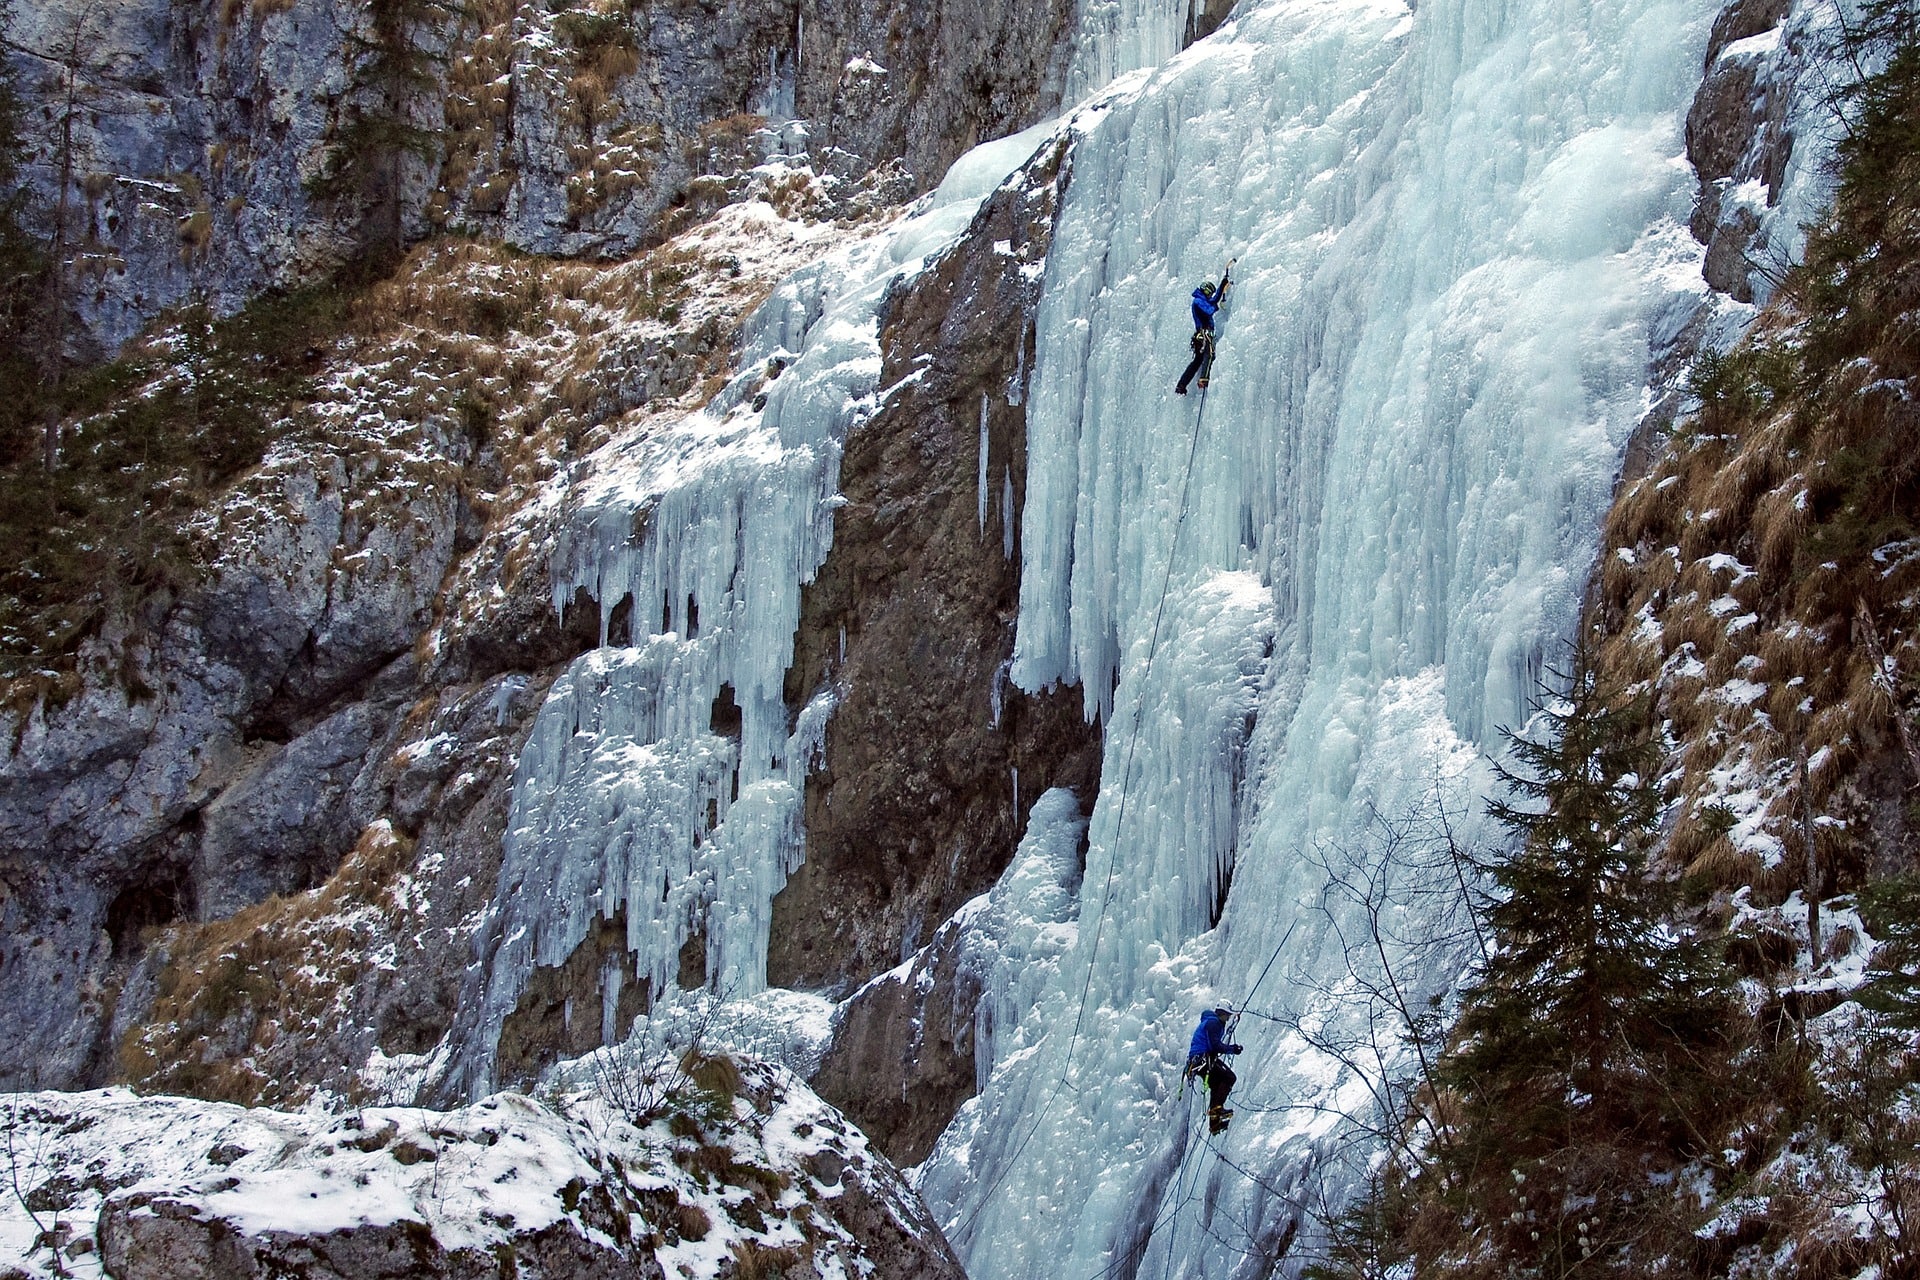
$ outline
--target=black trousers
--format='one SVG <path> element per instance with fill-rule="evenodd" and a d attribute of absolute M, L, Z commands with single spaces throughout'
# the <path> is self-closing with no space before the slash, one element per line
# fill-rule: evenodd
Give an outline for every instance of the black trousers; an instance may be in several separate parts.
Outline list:
<path fill-rule="evenodd" d="M 1203 383 L 1209 378 L 1214 356 L 1214 340 L 1212 334 L 1204 331 L 1195 334 L 1193 342 L 1194 356 L 1177 382 L 1177 392 L 1184 393 L 1197 374 Z"/>
<path fill-rule="evenodd" d="M 1206 1079 L 1209 1089 L 1211 1108 L 1216 1109 L 1223 1107 L 1229 1092 L 1237 1081 L 1237 1077 L 1218 1054 L 1210 1054 L 1190 1059 L 1190 1074 L 1199 1075 Z"/>
<path fill-rule="evenodd" d="M 1223 1108 L 1230 1091 L 1237 1081 L 1237 1076 L 1217 1055 L 1209 1066 L 1208 1080 L 1210 1092 L 1210 1108 L 1215 1109 Z"/>

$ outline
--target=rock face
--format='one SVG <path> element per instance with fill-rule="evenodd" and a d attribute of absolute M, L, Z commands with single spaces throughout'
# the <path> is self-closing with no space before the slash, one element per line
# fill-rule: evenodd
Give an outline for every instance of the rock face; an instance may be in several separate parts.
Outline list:
<path fill-rule="evenodd" d="M 663 1273 L 651 1258 L 630 1263 L 617 1252 L 575 1229 L 553 1227 L 515 1237 L 504 1251 L 447 1250 L 419 1223 L 364 1225 L 315 1236 L 279 1230 L 244 1236 L 221 1220 L 202 1217 L 189 1202 L 159 1197 L 113 1201 L 103 1213 L 100 1229 L 105 1264 L 119 1280 L 242 1280 L 290 1276 L 311 1280 L 490 1280 L 500 1275 L 502 1256 L 510 1257 L 521 1275 L 553 1280 L 574 1276 L 616 1276 L 652 1280 Z M 582 1221 L 591 1230 L 613 1224 L 611 1216 L 594 1196 L 583 1206 Z"/>
<path fill-rule="evenodd" d="M 267 1277 L 337 1280 L 537 1277 L 549 1280 L 676 1275 L 825 1277 L 860 1274 L 903 1280 L 960 1280 L 963 1273 L 914 1192 L 847 1122 L 784 1070 L 754 1062 L 707 1059 L 682 1076 L 646 1111 L 613 1104 L 639 1095 L 587 1086 L 564 1093 L 556 1109 L 506 1094 L 449 1113 L 382 1107 L 329 1118 L 113 1092 L 21 1095 L 9 1115 L 20 1195 L 0 1209 L 0 1245 L 29 1265 L 44 1262 L 55 1242 L 67 1260 L 97 1259 L 116 1280 L 250 1280 Z M 633 1065 L 608 1058 L 596 1078 L 609 1080 Z"/>
<path fill-rule="evenodd" d="M 889 1158 L 904 1165 L 924 1161 L 960 1104 L 977 1093 L 975 1014 L 984 990 L 978 976 L 968 965 L 965 931 L 949 922 L 898 975 L 886 974 L 863 987 L 841 1007 L 832 1045 L 811 1083 L 825 1097 L 836 1097 Z"/>
<path fill-rule="evenodd" d="M 1031 361 L 1031 320 L 1063 170 L 1063 148 L 1045 154 L 986 204 L 962 245 L 892 301 L 882 332 L 884 386 L 908 382 L 846 445 L 832 552 L 805 597 L 787 701 L 800 706 L 812 689 L 832 682 L 842 693 L 826 734 L 826 766 L 809 779 L 806 806 L 808 855 L 775 902 L 767 972 L 771 984 L 843 993 L 912 956 L 962 904 L 989 888 L 1011 858 L 1032 805 L 1049 786 L 1074 787 L 1090 799 L 1099 779 L 1099 730 L 1085 723 L 1077 689 L 1030 698 L 1006 681 L 1018 592 L 1018 521 L 1025 489 L 1025 377 Z M 916 1163 L 976 1085 L 972 1019 L 980 987 L 958 967 L 955 938 L 915 963 L 925 980 L 865 987 L 844 1010 L 816 1087 L 854 1115 L 894 1160 Z"/>
<path fill-rule="evenodd" d="M 355 51 L 375 37 L 367 6 L 318 0 L 289 4 L 181 5 L 151 0 L 106 6 L 53 0 L 14 9 L 10 59 L 33 125 L 26 133 L 41 226 L 69 267 L 63 284 L 80 331 L 81 356 L 112 352 L 165 308 L 199 296 L 227 312 L 264 288 L 346 262 L 368 208 L 356 200 L 329 209 L 310 188 L 328 164 L 328 149 L 365 93 Z M 428 95 L 408 107 L 407 119 L 425 131 L 439 128 L 436 102 Z"/>
<path fill-rule="evenodd" d="M 1686 122 L 1687 150 L 1700 179 L 1700 195 L 1691 219 L 1692 232 L 1708 249 L 1703 272 L 1709 285 L 1741 302 L 1761 301 L 1786 263 L 1769 260 L 1767 214 L 1779 203 L 1794 149 L 1793 104 L 1802 96 L 1796 85 L 1818 59 L 1824 37 L 1803 12 L 1790 18 L 1791 0 L 1735 0 L 1720 11 L 1711 33 L 1702 85 L 1695 95 Z"/>
<path fill-rule="evenodd" d="M 13 749 L 0 770 L 0 966 L 22 997 L 7 1002 L 8 1047 L 0 1050 L 0 1079 L 63 1084 L 101 1074 L 109 1048 L 101 1038 L 117 992 L 113 959 L 139 950 L 141 930 L 178 919 L 216 919 L 269 895 L 305 889 L 330 875 L 371 817 L 348 800 L 352 785 L 382 754 L 412 680 L 408 649 L 431 616 L 431 603 L 453 554 L 456 500 L 451 469 L 426 467 L 390 489 L 375 482 L 393 457 L 321 448 L 282 451 L 243 484 L 205 534 L 217 554 L 205 583 L 102 641 L 92 676 L 65 705 L 46 700 L 8 716 Z M 457 441 L 416 440 L 445 460 L 457 456 Z"/>
<path fill-rule="evenodd" d="M 84 360 L 111 353 L 166 309 L 197 298 L 227 313 L 264 289 L 392 259 L 404 245 L 439 227 L 484 232 L 533 252 L 620 255 L 657 242 L 743 193 L 739 175 L 773 154 L 811 165 L 850 209 L 877 207 L 930 187 L 969 145 L 1022 127 L 1058 102 L 1072 6 L 1064 1 L 872 8 L 845 1 L 669 0 L 634 6 L 405 3 L 377 6 L 310 0 L 194 5 L 145 0 L 107 7 L 50 0 L 15 10 L 10 59 L 28 108 L 34 223 L 55 249 L 70 348 Z"/>
<path fill-rule="evenodd" d="M 1082 720 L 1079 695 L 1028 697 L 1006 682 L 1018 588 L 1018 519 L 1025 483 L 1025 377 L 1031 355 L 1030 319 L 1050 231 L 1063 154 L 1056 150 L 989 201 L 961 246 L 894 300 L 882 330 L 883 386 L 909 380 L 846 445 L 832 552 L 806 595 L 787 692 L 790 706 L 829 681 L 844 689 L 826 735 L 826 766 L 808 780 L 808 857 L 775 902 L 768 978 L 774 985 L 845 990 L 908 958 L 959 905 L 988 888 L 1012 855 L 1031 803 L 1052 785 L 1090 787 L 1098 778 L 1097 733 Z"/>

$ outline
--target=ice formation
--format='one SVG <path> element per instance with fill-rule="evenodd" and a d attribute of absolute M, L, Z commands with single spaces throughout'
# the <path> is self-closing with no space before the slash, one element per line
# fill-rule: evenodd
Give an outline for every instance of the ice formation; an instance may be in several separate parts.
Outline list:
<path fill-rule="evenodd" d="M 1016 1032 L 995 1028 L 995 1074 L 921 1170 L 921 1184 L 975 1277 L 1264 1274 L 1279 1237 L 1296 1223 L 1297 1185 L 1339 1150 L 1337 1112 L 1366 1106 L 1366 1083 L 1286 1029 L 1285 1019 L 1353 1016 L 1300 1005 L 1338 987 L 1351 905 L 1328 895 L 1326 860 L 1366 854 L 1370 820 L 1443 804 L 1473 819 L 1501 726 L 1518 726 L 1575 615 L 1623 444 L 1645 410 L 1649 347 L 1704 304 L 1681 127 L 1715 6 L 1702 0 L 1582 0 L 1572 5 L 1474 0 L 1265 0 L 1242 4 L 1223 32 L 1084 107 L 1038 315 L 1015 680 L 1024 689 L 1075 683 L 1108 730 L 1075 945 Z M 1199 1007 L 1245 999 L 1259 1012 L 1284 1021 L 1244 1023 L 1243 1114 L 1218 1145 L 1197 1149 L 1177 1073 Z M 1171 390 L 1186 353 L 1189 290 L 1239 258 L 1206 401 Z"/>
<path fill-rule="evenodd" d="M 1036 322 L 1037 358 L 1005 391 L 1029 407 L 1027 501 L 1016 547 L 1004 462 L 1002 553 L 1023 557 L 1013 683 L 1028 690 L 1070 683 L 1106 726 L 1102 789 L 1088 817 L 1064 791 L 1042 795 L 1003 881 L 957 919 L 985 994 L 975 1019 L 981 1094 L 966 1105 L 917 1176 L 975 1277 L 1264 1274 L 1315 1178 L 1339 1190 L 1342 1120 L 1378 1103 L 1372 1079 L 1304 1031 L 1367 1014 L 1343 995 L 1355 904 L 1329 886 L 1328 865 L 1371 857 L 1374 821 L 1442 811 L 1474 821 L 1502 726 L 1519 725 L 1575 614 L 1622 447 L 1647 407 L 1648 352 L 1702 313 L 1739 317 L 1704 294 L 1680 127 L 1715 6 L 1712 0 L 1245 0 L 1220 33 L 1181 52 L 1192 7 L 1163 0 L 1088 0 L 1068 77 L 1073 154 Z M 742 378 L 686 423 L 634 440 L 576 490 L 553 568 L 557 606 L 582 587 L 601 603 L 604 644 L 554 684 L 520 768 L 489 939 L 485 1009 L 462 1049 L 476 1093 L 490 1082 L 492 1046 L 533 965 L 564 961 L 595 916 L 623 910 L 640 972 L 657 994 L 671 989 L 682 944 L 703 937 L 710 985 L 745 997 L 747 1035 L 789 1019 L 800 1057 L 818 1048 L 823 1009 L 763 988 L 769 902 L 802 852 L 798 799 L 834 695 L 823 689 L 793 727 L 780 698 L 803 586 L 827 554 L 841 440 L 882 399 L 874 310 L 886 284 L 952 240 L 985 193 L 1035 148 L 1035 132 L 965 157 L 926 213 L 790 279 L 754 318 Z M 1226 1140 L 1203 1143 L 1177 1079 L 1195 1012 L 1216 999 L 1250 1005 L 1238 1119 Z M 1215 380 L 1204 398 L 1171 394 L 1186 348 L 1188 290 L 1238 257 Z M 1783 245 L 1814 200 L 1807 166 L 1769 215 Z M 994 467 L 983 432 L 975 484 L 982 554 Z M 1417 977 L 1443 991 L 1455 967 L 1438 964 Z"/>
<path fill-rule="evenodd" d="M 656 1000 L 673 991 L 683 944 L 703 938 L 708 986 L 740 998 L 763 989 L 770 903 L 801 855 L 799 820 L 805 772 L 816 758 L 834 695 L 822 689 L 790 727 L 782 692 L 802 593 L 829 550 L 843 438 L 881 403 L 878 309 L 887 287 L 954 243 L 986 196 L 1031 155 L 1049 131 L 1041 128 L 985 145 L 966 155 L 916 213 L 888 232 L 849 244 L 783 283 L 749 320 L 739 376 L 706 408 L 667 428 L 657 424 L 613 445 L 574 489 L 550 566 L 557 609 L 583 589 L 600 605 L 602 646 L 578 658 L 549 690 L 516 770 L 500 877 L 475 961 L 485 994 L 461 1030 L 457 1055 L 471 1097 L 492 1091 L 498 1034 L 534 967 L 565 963 L 596 920 L 623 912 L 637 973 Z M 624 643 L 612 644 L 615 617 L 624 618 Z"/>

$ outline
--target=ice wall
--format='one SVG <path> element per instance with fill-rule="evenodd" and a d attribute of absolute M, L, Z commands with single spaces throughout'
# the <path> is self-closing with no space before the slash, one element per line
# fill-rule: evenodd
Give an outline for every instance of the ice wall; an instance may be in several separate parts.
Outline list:
<path fill-rule="evenodd" d="M 1127 73 L 1161 64 L 1180 51 L 1187 29 L 1193 0 L 1079 0 L 1064 103 L 1077 104 Z"/>
<path fill-rule="evenodd" d="M 1014 1035 L 996 1033 L 996 1073 L 921 1170 L 921 1183 L 975 1277 L 1264 1275 L 1308 1178 L 1340 1150 L 1338 1112 L 1368 1105 L 1367 1082 L 1284 1027 L 1297 1014 L 1315 1028 L 1355 1013 L 1339 999 L 1354 906 L 1329 890 L 1328 863 L 1368 855 L 1372 818 L 1476 809 L 1500 725 L 1516 725 L 1575 614 L 1622 447 L 1644 410 L 1649 344 L 1702 306 L 1699 248 L 1684 228 L 1694 186 L 1680 131 L 1715 5 L 1703 0 L 1246 0 L 1221 33 L 1083 109 L 1038 316 L 1015 681 L 1025 689 L 1075 682 L 1108 730 L 1075 946 Z M 1243 1023 L 1242 1114 L 1221 1144 L 1196 1147 L 1177 1073 L 1199 1007 L 1249 998 L 1260 1014 Z M 1239 257 L 1214 381 L 1204 400 L 1172 395 L 1187 350 L 1189 290 Z M 1416 975 L 1434 990 L 1450 981 L 1444 965 Z"/>
<path fill-rule="evenodd" d="M 471 1093 L 491 1090 L 499 1034 L 535 967 L 564 964 L 596 920 L 625 913 L 628 946 L 656 1001 L 675 992 L 682 946 L 703 939 L 707 987 L 740 998 L 763 990 L 770 903 L 803 853 L 800 819 L 805 773 L 816 761 L 834 695 L 824 689 L 790 722 L 783 690 L 802 593 L 829 551 L 842 441 L 884 401 L 877 322 L 885 290 L 957 241 L 985 197 L 1038 148 L 1049 127 L 979 147 L 897 228 L 858 239 L 786 281 L 749 319 L 740 375 L 706 408 L 673 425 L 654 421 L 595 456 L 571 490 L 550 566 L 557 609 L 583 588 L 600 604 L 602 646 L 578 658 L 550 689 L 516 770 L 498 887 L 480 931 L 474 970 L 483 989 L 456 1032 L 456 1062 Z M 623 644 L 609 644 L 616 616 L 624 620 Z"/>

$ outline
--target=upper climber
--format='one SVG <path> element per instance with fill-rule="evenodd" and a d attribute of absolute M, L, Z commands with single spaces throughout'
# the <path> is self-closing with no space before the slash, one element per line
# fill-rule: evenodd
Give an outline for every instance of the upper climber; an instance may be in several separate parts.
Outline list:
<path fill-rule="evenodd" d="M 1176 384 L 1176 394 L 1185 395 L 1189 384 L 1198 373 L 1198 387 L 1203 390 L 1207 388 L 1214 354 L 1215 316 L 1223 304 L 1230 284 L 1230 270 L 1233 263 L 1231 259 L 1217 287 L 1210 282 L 1203 283 L 1192 293 L 1192 313 L 1195 329 L 1192 340 L 1193 358 Z"/>
<path fill-rule="evenodd" d="M 1223 1105 L 1238 1077 L 1221 1060 L 1224 1055 L 1238 1055 L 1244 1047 L 1228 1042 L 1230 1009 L 1221 1007 L 1203 1011 L 1191 1041 L 1186 1075 L 1206 1080 L 1210 1090 L 1209 1127 L 1211 1133 L 1218 1134 L 1226 1129 L 1232 1113 Z"/>

